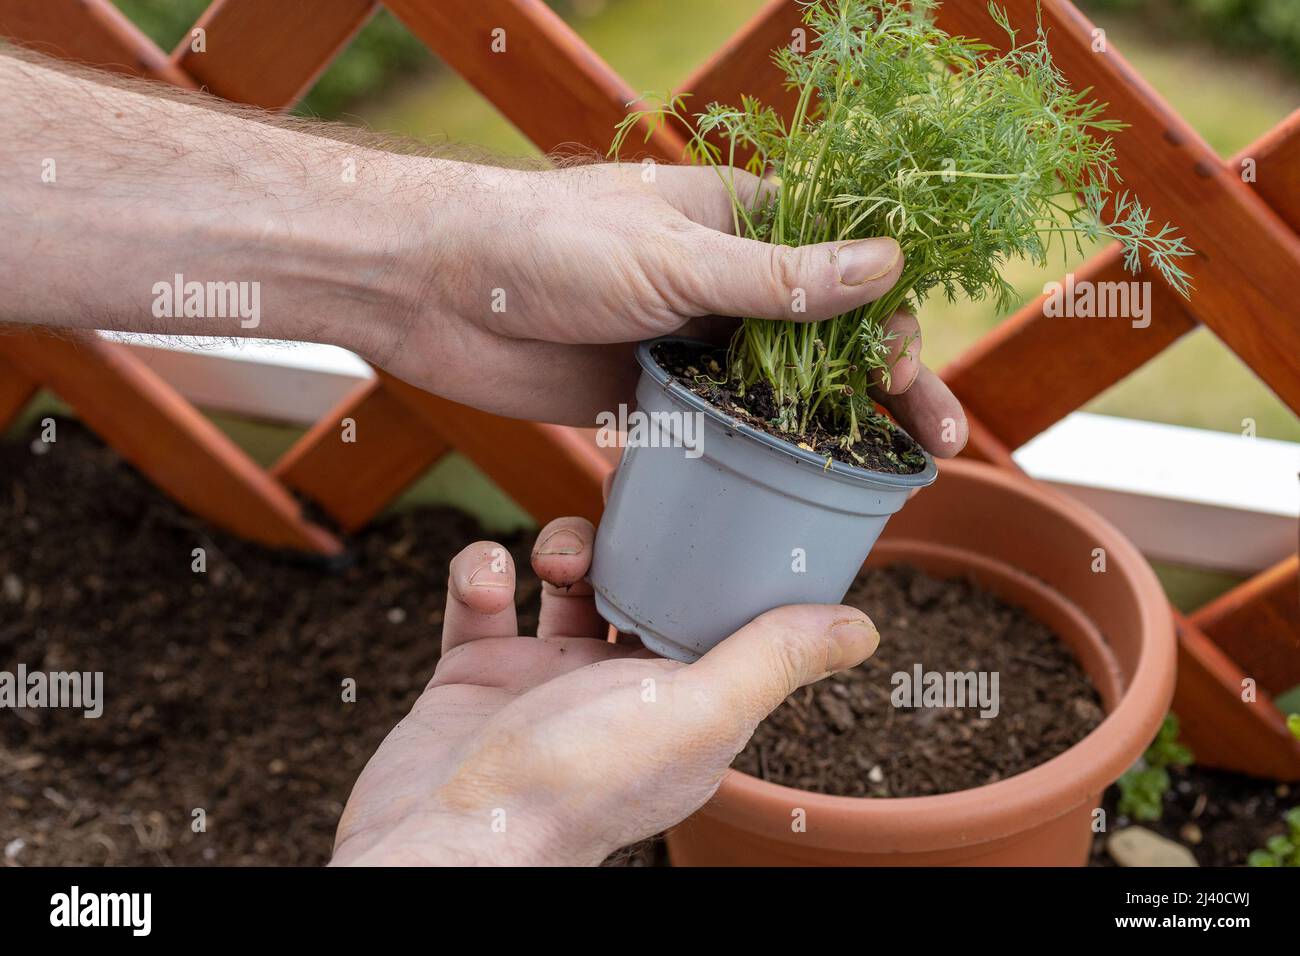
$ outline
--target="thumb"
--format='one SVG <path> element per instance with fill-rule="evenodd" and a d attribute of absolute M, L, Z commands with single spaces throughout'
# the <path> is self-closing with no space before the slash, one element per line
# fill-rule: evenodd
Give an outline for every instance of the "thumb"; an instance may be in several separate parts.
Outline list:
<path fill-rule="evenodd" d="M 819 321 L 835 317 L 884 296 L 897 282 L 903 270 L 903 255 L 896 240 L 886 237 L 798 246 L 777 245 L 733 236 L 700 226 L 689 231 L 678 264 L 691 273 L 672 284 L 688 290 L 693 305 L 702 313 L 730 316 L 801 321 Z"/>
<path fill-rule="evenodd" d="M 795 691 L 836 671 L 854 667 L 872 655 L 879 645 L 879 633 L 869 618 L 858 609 L 841 605 L 794 605 L 768 611 L 735 633 L 685 669 L 682 676 L 732 713 L 750 721 L 751 729 Z"/>

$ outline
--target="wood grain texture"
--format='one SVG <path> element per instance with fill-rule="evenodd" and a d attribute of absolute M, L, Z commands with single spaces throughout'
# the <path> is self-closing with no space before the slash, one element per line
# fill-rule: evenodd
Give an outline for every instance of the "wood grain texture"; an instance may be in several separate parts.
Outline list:
<path fill-rule="evenodd" d="M 127 346 L 106 341 L 93 333 L 78 335 L 15 331 L 0 338 L 0 356 L 47 386 L 74 408 L 81 420 L 174 500 L 197 515 L 238 535 L 271 546 L 333 554 L 342 550 L 336 538 L 304 519 L 298 502 L 222 432 L 130 352 Z"/>
<path fill-rule="evenodd" d="M 271 474 L 324 509 L 345 532 L 360 529 L 451 449 L 418 414 L 376 379 L 360 385 L 310 429 L 278 460 Z M 351 419 L 356 441 L 344 442 L 343 423 Z"/>
<path fill-rule="evenodd" d="M 1254 163 L 1254 181 L 1247 184 L 1296 232 L 1300 234 L 1300 108 L 1233 158 L 1225 165 L 1228 171 L 1239 176 L 1247 174 L 1249 161 Z"/>
<path fill-rule="evenodd" d="M 180 69 L 109 0 L 0 0 L 0 34 L 36 51 L 112 71 L 155 79 L 190 89 L 194 82 Z"/>
<path fill-rule="evenodd" d="M 1280 694 L 1300 684 L 1300 558 L 1292 556 L 1225 593 L 1190 616 L 1190 621 L 1208 636 L 1249 675 L 1271 694 Z"/>
<path fill-rule="evenodd" d="M 1300 745 L 1285 727 L 1285 719 L 1264 693 L 1252 703 L 1242 701 L 1242 670 L 1193 623 L 1175 611 L 1179 645 L 1178 677 L 1172 709 L 1180 718 L 1182 739 L 1191 747 L 1198 765 L 1221 768 L 1266 778 L 1291 781 L 1300 780 Z"/>
<path fill-rule="evenodd" d="M 174 62 L 211 93 L 232 101 L 275 110 L 291 106 L 312 86 L 318 76 L 378 8 L 374 0 L 294 0 L 272 3 L 261 0 L 215 0 L 195 25 L 206 30 L 206 50 L 193 52 L 188 33 L 171 56 Z"/>

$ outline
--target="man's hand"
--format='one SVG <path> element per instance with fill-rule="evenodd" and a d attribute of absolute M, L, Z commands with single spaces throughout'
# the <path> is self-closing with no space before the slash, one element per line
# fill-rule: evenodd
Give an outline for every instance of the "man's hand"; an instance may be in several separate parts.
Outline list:
<path fill-rule="evenodd" d="M 452 247 L 441 237 L 431 237 L 430 260 L 447 257 L 440 271 L 455 280 L 427 286 L 427 300 L 394 329 L 385 352 L 372 357 L 400 378 L 499 414 L 591 426 L 597 413 L 631 403 L 638 370 L 629 343 L 675 331 L 724 339 L 736 322 L 720 315 L 807 321 L 828 319 L 880 298 L 899 280 L 904 264 L 898 243 L 888 238 L 785 247 L 734 236 L 729 185 L 748 203 L 762 182 L 744 171 L 693 167 L 604 164 L 541 172 L 480 168 L 460 186 L 461 218 Z M 915 317 L 902 311 L 890 320 L 894 353 L 889 387 L 877 393 L 924 447 L 943 457 L 954 455 L 965 445 L 967 430 L 962 408 L 942 381 L 920 363 L 921 334 Z"/>
<path fill-rule="evenodd" d="M 384 740 L 356 783 L 337 830 L 335 864 L 595 864 L 616 849 L 653 835 L 681 821 L 709 798 L 759 722 L 795 689 L 869 658 L 878 645 L 878 632 L 863 612 L 844 606 L 792 606 L 765 613 L 690 666 L 652 657 L 643 648 L 608 643 L 585 579 L 590 563 L 594 530 L 583 518 L 552 521 L 540 534 L 531 560 L 544 585 L 537 638 L 518 636 L 514 603 L 515 573 L 508 550 L 487 541 L 468 546 L 451 563 L 441 658 L 433 678 L 408 715 Z"/>
<path fill-rule="evenodd" d="M 727 183 L 712 169 L 666 166 L 597 165 L 546 171 L 513 170 L 391 152 L 383 141 L 360 131 L 233 107 L 207 96 L 158 95 L 146 84 L 60 65 L 9 50 L 0 58 L 0 162 L 13 173 L 0 179 L 0 203 L 8 232 L 0 248 L 1 322 L 201 336 L 248 336 L 322 342 L 348 347 L 422 389 L 499 414 L 592 427 L 596 414 L 632 402 L 636 370 L 631 342 L 674 331 L 723 337 L 736 316 L 805 321 L 831 317 L 879 297 L 898 279 L 904 263 L 890 238 L 786 248 L 735 237 Z M 966 441 L 966 423 L 955 397 L 920 361 L 916 319 L 901 313 L 891 320 L 897 354 L 888 395 L 878 395 L 925 447 L 941 457 L 956 454 Z M 208 291 L 196 310 L 157 291 L 192 285 Z M 757 178 L 735 171 L 734 186 L 743 197 L 760 187 Z M 225 296 L 237 288 L 241 296 L 239 315 Z M 225 306 L 213 314 L 214 287 Z"/>

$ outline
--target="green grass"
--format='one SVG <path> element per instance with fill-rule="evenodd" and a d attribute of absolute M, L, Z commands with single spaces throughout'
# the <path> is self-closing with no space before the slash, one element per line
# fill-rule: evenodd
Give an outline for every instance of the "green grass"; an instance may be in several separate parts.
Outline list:
<path fill-rule="evenodd" d="M 1163 46 L 1163 38 L 1112 14 L 1103 14 L 1098 21 L 1136 70 L 1225 157 L 1244 147 L 1300 105 L 1300 85 L 1266 64 L 1220 54 L 1206 46 L 1184 43 Z M 1196 331 L 1086 407 L 1088 411 L 1239 433 L 1243 419 L 1254 419 L 1260 436 L 1300 441 L 1300 421 L 1210 332 Z M 759 7 L 758 0 L 697 0 L 692 6 L 690 29 L 683 28 L 680 9 L 672 0 L 616 0 L 589 16 L 576 18 L 573 26 L 637 90 L 674 88 Z M 393 94 L 360 110 L 359 118 L 377 128 L 425 138 L 477 144 L 507 154 L 536 155 L 536 151 L 500 114 L 457 76 L 440 75 L 411 80 Z M 921 315 L 928 363 L 938 367 L 961 352 L 1002 318 L 988 303 L 948 303 L 934 299 L 926 305 Z M 1044 284 L 1083 261 L 1077 257 L 1044 269 L 1013 262 L 1006 275 L 1021 297 L 1033 298 Z"/>

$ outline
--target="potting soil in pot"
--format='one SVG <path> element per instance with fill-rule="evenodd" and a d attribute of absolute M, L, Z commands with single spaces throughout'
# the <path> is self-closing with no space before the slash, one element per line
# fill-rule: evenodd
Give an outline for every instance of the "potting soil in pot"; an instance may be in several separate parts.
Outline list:
<path fill-rule="evenodd" d="M 771 782 L 815 792 L 848 796 L 901 797 L 940 794 L 988 784 L 1038 766 L 1084 738 L 1104 717 L 1098 695 L 1068 649 L 1047 627 L 964 579 L 939 580 L 906 566 L 869 571 L 856 581 L 843 602 L 870 613 L 881 633 L 881 645 L 865 664 L 797 692 L 761 725 L 734 766 Z M 947 675 L 975 674 L 966 707 L 939 706 L 938 686 L 950 684 Z"/>
<path fill-rule="evenodd" d="M 889 474 L 914 474 L 925 470 L 926 462 L 920 446 L 905 432 L 893 425 L 881 413 L 865 414 L 862 422 L 863 438 L 851 449 L 843 448 L 836 438 L 814 423 L 806 433 L 792 434 L 780 431 L 772 424 L 779 412 L 770 384 L 760 382 L 741 390 L 736 382 L 727 380 L 727 352 L 724 348 L 711 349 L 680 342 L 655 345 L 653 357 L 673 379 L 723 413 L 784 441 L 853 466 Z"/>

